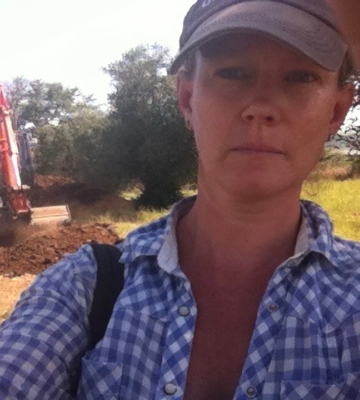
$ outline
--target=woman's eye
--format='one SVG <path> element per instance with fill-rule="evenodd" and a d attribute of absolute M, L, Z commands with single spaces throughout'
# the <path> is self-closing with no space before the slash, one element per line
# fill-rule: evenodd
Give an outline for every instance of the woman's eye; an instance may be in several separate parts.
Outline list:
<path fill-rule="evenodd" d="M 230 67 L 228 68 L 224 68 L 220 69 L 215 73 L 219 76 L 224 79 L 233 80 L 245 80 L 251 79 L 251 74 L 248 72 L 240 68 L 236 68 Z"/>
<path fill-rule="evenodd" d="M 288 73 L 286 77 L 286 80 L 290 82 L 299 83 L 309 83 L 313 82 L 317 80 L 317 76 L 313 73 L 308 71 L 293 71 L 289 73 Z"/>

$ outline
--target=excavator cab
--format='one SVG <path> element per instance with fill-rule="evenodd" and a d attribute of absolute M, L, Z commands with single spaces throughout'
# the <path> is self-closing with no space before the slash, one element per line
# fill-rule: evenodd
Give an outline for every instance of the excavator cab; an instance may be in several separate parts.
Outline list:
<path fill-rule="evenodd" d="M 11 212 L 13 219 L 23 218 L 29 220 L 31 224 L 58 223 L 65 223 L 71 220 L 69 209 L 67 205 L 62 205 L 46 207 L 41 207 L 31 208 L 28 198 L 29 185 L 22 185 L 20 173 L 21 165 L 21 156 L 16 135 L 13 129 L 11 119 L 11 110 L 5 98 L 1 84 L 0 86 L 0 171 L 1 175 L 0 180 L 0 210 L 7 210 Z"/>

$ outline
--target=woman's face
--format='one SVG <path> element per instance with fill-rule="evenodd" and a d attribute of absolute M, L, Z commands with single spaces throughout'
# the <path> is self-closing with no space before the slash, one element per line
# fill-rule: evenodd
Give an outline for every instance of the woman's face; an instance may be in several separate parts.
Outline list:
<path fill-rule="evenodd" d="M 257 35 L 234 34 L 225 36 L 217 43 L 214 49 L 204 49 L 206 59 L 198 53 L 196 69 L 192 78 L 180 75 L 178 79 L 179 104 L 185 119 L 190 120 L 195 136 L 199 157 L 199 186 L 210 190 L 221 188 L 229 193 L 247 197 L 252 200 L 272 196 L 285 191 L 299 192 L 302 184 L 321 156 L 324 143 L 330 134 L 336 133 L 342 122 L 351 103 L 353 89 L 350 85 L 338 87 L 338 72 L 326 71 L 306 57 L 284 45 Z"/>

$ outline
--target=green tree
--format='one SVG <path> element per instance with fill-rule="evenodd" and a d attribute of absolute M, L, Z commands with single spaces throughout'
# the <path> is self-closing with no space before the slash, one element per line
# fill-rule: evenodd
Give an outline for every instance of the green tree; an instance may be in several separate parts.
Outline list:
<path fill-rule="evenodd" d="M 23 77 L 16 77 L 5 84 L 6 94 L 14 115 L 14 125 L 15 129 L 27 122 L 31 122 L 38 126 L 42 126 L 54 122 L 58 122 L 66 120 L 84 107 L 89 108 L 95 108 L 93 96 L 84 96 L 77 87 L 70 88 L 64 87 L 60 82 L 50 83 L 39 80 L 29 80 Z"/>
<path fill-rule="evenodd" d="M 73 117 L 55 126 L 50 124 L 42 126 L 38 128 L 38 144 L 36 151 L 35 158 L 38 172 L 46 174 L 58 174 L 72 177 L 83 182 L 87 182 L 92 184 L 96 181 L 100 182 L 98 165 L 102 160 L 102 143 L 103 133 L 107 125 L 107 119 L 105 114 L 101 111 L 90 109 L 83 109 Z"/>
<path fill-rule="evenodd" d="M 18 130 L 19 124 L 19 113 L 20 115 L 22 110 L 21 108 L 24 102 L 27 98 L 28 92 L 29 82 L 25 77 L 19 76 L 14 78 L 10 81 L 5 83 L 6 98 L 12 110 L 12 120 L 14 128 Z"/>
<path fill-rule="evenodd" d="M 152 46 L 139 46 L 124 54 L 120 60 L 110 64 L 104 71 L 110 75 L 114 90 L 109 97 L 112 108 L 109 117 L 109 127 L 104 135 L 104 139 L 106 159 L 102 165 L 113 174 L 112 184 L 116 186 L 124 185 L 134 181 L 140 181 L 145 188 L 139 204 L 161 207 L 167 206 L 180 197 L 179 188 L 185 183 L 194 180 L 196 159 L 192 134 L 186 129 L 178 109 L 173 78 L 166 76 L 166 70 L 169 65 L 170 59 L 168 50 L 158 45 Z"/>
<path fill-rule="evenodd" d="M 35 160 L 37 167 L 37 172 L 61 174 L 84 180 L 88 179 L 93 164 L 91 160 L 95 158 L 101 144 L 101 134 L 106 124 L 106 116 L 95 107 L 92 96 L 84 97 L 77 88 L 66 88 L 60 83 L 49 83 L 38 80 L 29 80 L 23 77 L 16 77 L 6 84 L 6 95 L 13 112 L 13 125 L 18 131 L 20 136 L 28 134 L 22 127 L 27 122 L 31 122 L 35 125 L 32 134 L 40 140 L 36 150 Z M 24 182 L 26 181 L 25 170 L 21 171 Z"/>

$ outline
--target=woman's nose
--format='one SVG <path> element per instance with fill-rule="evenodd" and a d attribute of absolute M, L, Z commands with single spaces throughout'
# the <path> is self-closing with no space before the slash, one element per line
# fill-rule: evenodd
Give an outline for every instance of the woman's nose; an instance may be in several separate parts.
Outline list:
<path fill-rule="evenodd" d="M 241 117 L 244 122 L 249 123 L 264 124 L 262 125 L 271 126 L 276 125 L 279 121 L 280 117 L 279 115 L 279 111 L 276 110 L 275 106 L 271 106 L 261 101 L 255 101 L 251 104 L 250 104 L 243 109 L 241 113 Z"/>

